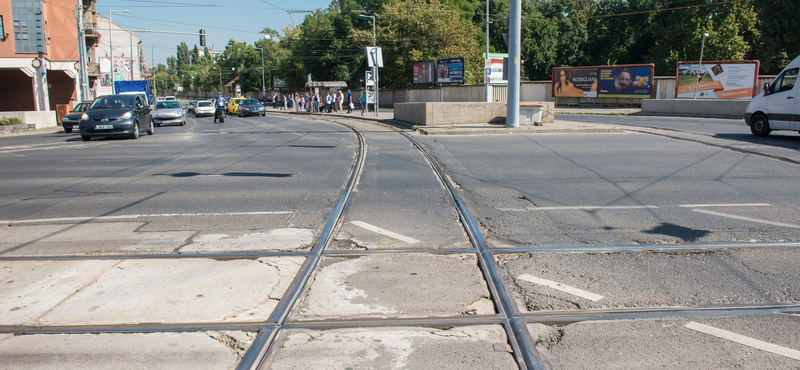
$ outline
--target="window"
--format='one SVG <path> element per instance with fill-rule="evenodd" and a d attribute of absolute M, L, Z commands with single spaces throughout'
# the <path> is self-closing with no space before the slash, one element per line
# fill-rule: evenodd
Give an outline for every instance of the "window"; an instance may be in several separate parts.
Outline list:
<path fill-rule="evenodd" d="M 6 36 L 4 28 L 3 17 L 4 16 L 0 15 L 0 40 L 4 41 L 6 40 Z"/>
<path fill-rule="evenodd" d="M 12 27 L 14 36 L 16 53 L 45 53 L 44 42 L 45 37 L 41 19 L 42 15 L 41 1 L 11 1 L 13 23 Z"/>
<path fill-rule="evenodd" d="M 792 90 L 796 82 L 798 75 L 798 68 L 794 68 L 785 71 L 779 78 L 772 90 L 772 93 Z"/>

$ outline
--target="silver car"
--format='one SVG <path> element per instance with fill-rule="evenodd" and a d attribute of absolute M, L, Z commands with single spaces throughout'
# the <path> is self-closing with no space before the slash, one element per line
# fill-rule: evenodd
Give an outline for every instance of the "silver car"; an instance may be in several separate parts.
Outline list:
<path fill-rule="evenodd" d="M 181 126 L 185 125 L 186 121 L 186 111 L 180 102 L 176 101 L 160 101 L 156 103 L 155 110 L 153 111 L 154 121 L 157 127 L 163 124 L 177 124 Z"/>
<path fill-rule="evenodd" d="M 212 102 L 208 101 L 198 101 L 194 111 L 195 117 L 208 116 L 213 116 L 215 112 L 215 108 Z"/>

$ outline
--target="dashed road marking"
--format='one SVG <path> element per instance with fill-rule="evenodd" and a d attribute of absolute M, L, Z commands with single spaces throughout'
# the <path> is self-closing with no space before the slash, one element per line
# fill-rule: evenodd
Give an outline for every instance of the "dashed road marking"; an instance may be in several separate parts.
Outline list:
<path fill-rule="evenodd" d="M 771 206 L 771 204 L 763 203 L 743 203 L 739 204 L 697 204 L 679 205 L 679 207 L 688 208 L 693 208 L 714 207 L 741 207 L 764 206 Z"/>
<path fill-rule="evenodd" d="M 211 216 L 236 216 L 288 214 L 293 213 L 289 211 L 266 211 L 264 212 L 242 212 L 220 213 L 194 213 L 172 214 L 157 214 L 135 215 L 103 216 L 74 217 L 41 219 L 19 220 L 1 220 L 0 224 L 42 223 L 53 222 L 76 222 L 102 220 L 116 220 L 159 217 L 188 217 Z"/>
<path fill-rule="evenodd" d="M 395 233 L 361 221 L 351 221 L 351 223 L 364 229 L 378 233 L 387 236 L 403 241 L 410 244 L 414 244 L 420 241 L 400 234 Z"/>
<path fill-rule="evenodd" d="M 752 222 L 765 224 L 782 227 L 796 228 L 800 228 L 800 226 L 796 225 L 782 223 L 764 220 L 757 219 L 746 217 L 727 214 L 710 211 L 699 209 L 694 209 L 691 211 L 695 212 L 735 219 Z"/>
<path fill-rule="evenodd" d="M 593 301 L 597 301 L 603 298 L 603 296 L 586 291 L 556 282 L 540 278 L 527 274 L 522 274 L 517 277 L 518 279 L 544 286 L 564 292 L 573 295 Z"/>
<path fill-rule="evenodd" d="M 748 337 L 724 330 L 694 322 L 690 322 L 685 325 L 686 328 L 713 336 L 772 353 L 797 360 L 800 360 L 800 351 L 785 347 L 762 341 Z"/>
<path fill-rule="evenodd" d="M 516 211 L 520 212 L 525 211 L 538 211 L 561 210 L 603 210 L 626 209 L 655 209 L 659 207 L 652 205 L 642 205 L 640 206 L 565 206 L 543 207 L 536 207 L 514 208 L 500 208 L 497 210 L 504 211 Z"/>

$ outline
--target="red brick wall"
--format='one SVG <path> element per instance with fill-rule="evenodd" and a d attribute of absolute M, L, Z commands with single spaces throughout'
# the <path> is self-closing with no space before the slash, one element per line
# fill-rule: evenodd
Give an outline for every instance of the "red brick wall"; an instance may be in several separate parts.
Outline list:
<path fill-rule="evenodd" d="M 3 86 L 0 90 L 0 111 L 35 111 L 35 106 L 32 79 L 18 69 L 0 69 L 0 80 Z"/>

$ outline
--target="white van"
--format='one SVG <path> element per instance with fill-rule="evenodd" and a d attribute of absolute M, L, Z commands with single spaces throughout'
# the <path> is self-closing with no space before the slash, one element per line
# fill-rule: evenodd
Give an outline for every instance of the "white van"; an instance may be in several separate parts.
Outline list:
<path fill-rule="evenodd" d="M 748 105 L 744 116 L 745 122 L 749 125 L 753 135 L 761 137 L 769 135 L 772 130 L 789 130 L 800 131 L 800 98 L 799 89 L 795 87 L 800 69 L 800 55 L 784 68 L 778 77 L 772 83 L 766 84 L 763 92 L 752 99 Z"/>

